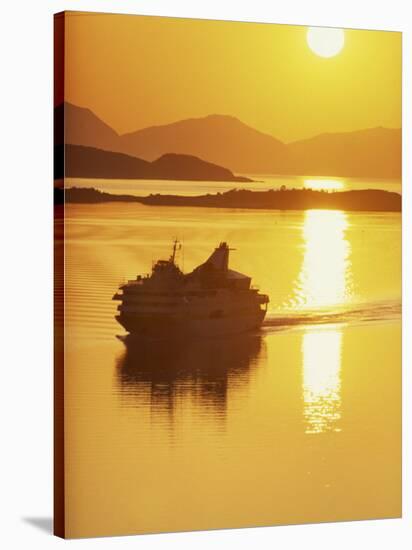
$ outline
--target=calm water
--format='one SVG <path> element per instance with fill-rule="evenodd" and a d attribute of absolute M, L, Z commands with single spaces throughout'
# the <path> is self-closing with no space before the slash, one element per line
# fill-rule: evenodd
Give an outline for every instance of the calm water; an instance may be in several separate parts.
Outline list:
<path fill-rule="evenodd" d="M 362 178 L 334 178 L 330 177 L 298 176 L 248 175 L 246 175 L 254 181 L 249 183 L 239 182 L 209 182 L 187 181 L 151 180 L 128 180 L 69 178 L 65 179 L 67 187 L 94 187 L 106 192 L 117 194 L 128 194 L 145 196 L 154 193 L 184 195 L 189 196 L 228 191 L 234 187 L 261 191 L 271 189 L 278 189 L 284 185 L 288 188 L 307 188 L 345 191 L 344 190 L 378 189 L 401 193 L 401 182 L 397 180 L 382 180 Z"/>
<path fill-rule="evenodd" d="M 399 214 L 349 214 L 337 211 L 284 212 L 162 207 L 149 207 L 137 204 L 68 205 L 66 206 L 66 416 L 67 516 L 69 536 L 83 536 L 389 517 L 400 516 L 401 481 L 400 414 L 401 337 L 400 316 L 401 278 L 401 219 Z M 247 274 L 271 299 L 269 315 L 261 332 L 234 339 L 207 339 L 184 344 L 159 342 L 127 343 L 116 337 L 125 334 L 114 318 L 116 303 L 110 300 L 122 280 L 150 271 L 152 260 L 170 255 L 171 240 L 176 236 L 185 241 L 180 263 L 187 272 L 206 258 L 219 241 L 227 240 L 236 251 L 231 252 L 231 267 Z"/>

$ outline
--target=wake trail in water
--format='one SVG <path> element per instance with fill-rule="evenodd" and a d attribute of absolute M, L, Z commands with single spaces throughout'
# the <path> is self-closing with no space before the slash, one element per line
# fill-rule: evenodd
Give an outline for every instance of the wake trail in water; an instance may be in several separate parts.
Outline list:
<path fill-rule="evenodd" d="M 265 331 L 278 330 L 301 326 L 335 324 L 353 324 L 379 322 L 399 320 L 401 318 L 402 306 L 400 301 L 381 301 L 383 302 L 366 303 L 354 305 L 350 308 L 342 308 L 334 311 L 328 310 L 310 310 L 298 312 L 281 312 L 277 314 L 273 312 L 268 313 L 262 327 Z"/>

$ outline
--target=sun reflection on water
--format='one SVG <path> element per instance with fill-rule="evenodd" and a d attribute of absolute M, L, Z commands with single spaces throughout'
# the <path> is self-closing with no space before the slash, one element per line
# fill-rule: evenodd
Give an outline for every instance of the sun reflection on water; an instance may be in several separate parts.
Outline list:
<path fill-rule="evenodd" d="M 348 225 L 347 215 L 343 211 L 323 210 L 310 210 L 305 213 L 303 231 L 304 247 L 305 247 L 302 267 L 297 282 L 297 305 L 303 308 L 318 308 L 344 305 L 351 298 L 351 286 L 350 245 L 345 235 Z"/>
<path fill-rule="evenodd" d="M 331 309 L 342 306 L 350 300 L 352 292 L 350 255 L 351 251 L 346 235 L 348 224 L 347 215 L 341 211 L 314 210 L 306 212 L 303 229 L 304 253 L 301 271 L 298 278 L 297 291 L 298 306 L 304 309 Z M 303 394 L 305 431 L 309 434 L 317 434 L 329 431 L 340 431 L 339 423 L 341 416 L 341 376 L 342 330 L 335 327 L 319 329 L 308 328 L 303 336 L 302 346 L 303 364 Z"/>
<path fill-rule="evenodd" d="M 304 179 L 304 187 L 309 189 L 318 190 L 333 191 L 342 190 L 344 187 L 344 182 L 339 180 L 323 179 Z"/>
<path fill-rule="evenodd" d="M 328 431 L 340 432 L 339 423 L 341 416 L 341 398 L 340 393 L 341 385 L 340 374 L 341 368 L 342 334 L 341 330 L 325 330 L 313 331 L 307 330 L 303 336 L 302 346 L 303 360 L 303 388 L 304 410 L 305 432 L 311 434 L 322 433 Z"/>

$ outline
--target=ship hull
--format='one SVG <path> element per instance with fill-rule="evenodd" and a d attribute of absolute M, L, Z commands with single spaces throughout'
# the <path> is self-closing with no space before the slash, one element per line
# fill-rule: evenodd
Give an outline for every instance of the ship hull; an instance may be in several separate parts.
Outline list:
<path fill-rule="evenodd" d="M 126 331 L 134 335 L 153 337 L 174 337 L 179 335 L 199 337 L 205 336 L 224 335 L 230 335 L 252 331 L 257 329 L 262 325 L 266 312 L 262 309 L 252 314 L 234 317 L 216 318 L 192 319 L 186 319 L 170 317 L 150 316 L 120 314 L 116 318 Z"/>

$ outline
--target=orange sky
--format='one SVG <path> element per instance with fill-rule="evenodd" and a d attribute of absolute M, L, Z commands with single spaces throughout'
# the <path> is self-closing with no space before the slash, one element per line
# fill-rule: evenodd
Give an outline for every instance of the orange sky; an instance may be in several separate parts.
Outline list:
<path fill-rule="evenodd" d="M 66 19 L 66 100 L 92 110 L 120 134 L 147 126 L 168 123 L 184 118 L 204 116 L 212 113 L 229 114 L 260 130 L 286 141 L 296 140 L 324 132 L 347 131 L 374 126 L 401 127 L 401 33 L 378 31 L 345 30 L 345 47 L 336 57 L 322 59 L 310 50 L 306 41 L 306 27 L 137 16 L 67 12 Z"/>

